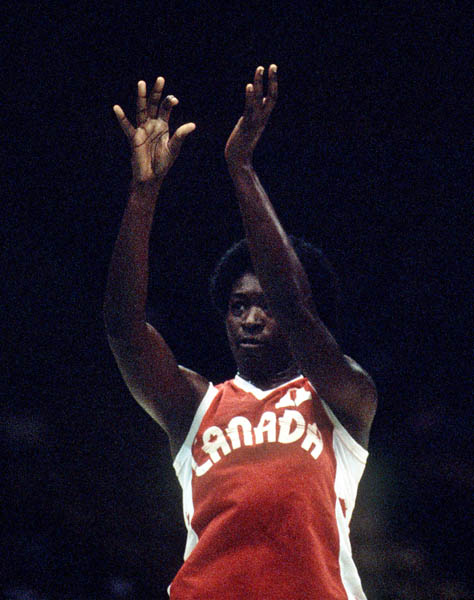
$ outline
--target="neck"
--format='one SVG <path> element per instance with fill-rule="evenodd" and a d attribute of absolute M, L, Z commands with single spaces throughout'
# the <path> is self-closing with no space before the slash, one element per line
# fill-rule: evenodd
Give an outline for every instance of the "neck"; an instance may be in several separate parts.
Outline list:
<path fill-rule="evenodd" d="M 299 376 L 301 372 L 296 364 L 292 364 L 285 369 L 268 375 L 258 374 L 251 374 L 245 371 L 238 369 L 237 374 L 248 382 L 264 391 L 270 389 L 277 387 Z"/>

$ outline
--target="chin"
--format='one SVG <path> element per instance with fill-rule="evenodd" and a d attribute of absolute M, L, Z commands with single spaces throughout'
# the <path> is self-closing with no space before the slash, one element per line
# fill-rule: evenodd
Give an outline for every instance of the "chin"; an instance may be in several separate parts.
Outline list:
<path fill-rule="evenodd" d="M 235 357 L 239 372 L 250 374 L 255 378 L 271 376 L 285 370 L 291 362 L 291 360 L 286 361 L 276 360 L 274 353 L 262 352 L 262 349 L 255 349 L 243 352 L 240 349 L 238 356 Z"/>

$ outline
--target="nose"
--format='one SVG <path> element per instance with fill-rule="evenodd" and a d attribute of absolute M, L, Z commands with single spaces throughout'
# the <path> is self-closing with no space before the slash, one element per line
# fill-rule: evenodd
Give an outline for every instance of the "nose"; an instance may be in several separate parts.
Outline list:
<path fill-rule="evenodd" d="M 242 326 L 245 330 L 250 331 L 258 331 L 264 328 L 265 323 L 264 312 L 257 306 L 251 306 L 246 312 L 242 321 Z"/>

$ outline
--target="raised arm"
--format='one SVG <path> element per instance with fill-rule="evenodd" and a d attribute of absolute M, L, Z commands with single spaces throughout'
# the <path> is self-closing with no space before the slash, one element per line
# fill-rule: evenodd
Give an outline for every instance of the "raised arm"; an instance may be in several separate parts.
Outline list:
<path fill-rule="evenodd" d="M 317 311 L 306 274 L 293 248 L 253 167 L 253 153 L 277 100 L 277 65 L 270 65 L 268 72 L 268 88 L 266 97 L 263 92 L 264 67 L 257 67 L 253 83 L 246 86 L 244 114 L 237 123 L 226 144 L 225 154 L 230 174 L 233 180 L 255 271 L 273 314 L 284 332 L 294 357 L 300 368 L 356 440 L 367 447 L 369 432 L 376 408 L 376 392 L 372 380 L 353 360 L 343 354 L 337 342 L 321 320 Z"/>
<path fill-rule="evenodd" d="M 170 138 L 168 123 L 172 109 L 179 101 L 173 96 L 168 96 L 160 103 L 165 80 L 159 76 L 147 100 L 145 81 L 138 82 L 137 109 L 137 128 L 131 124 L 120 106 L 114 106 L 114 112 L 131 146 L 132 178 L 129 197 L 111 259 L 104 303 L 104 317 L 109 343 L 123 377 L 134 398 L 162 427 L 169 436 L 172 452 L 176 452 L 189 429 L 195 409 L 207 389 L 208 383 L 204 378 L 179 366 L 172 352 L 160 334 L 145 320 L 148 280 L 148 263 L 149 241 L 157 199 L 162 182 L 178 155 L 183 141 L 196 128 L 193 123 L 182 124 Z"/>

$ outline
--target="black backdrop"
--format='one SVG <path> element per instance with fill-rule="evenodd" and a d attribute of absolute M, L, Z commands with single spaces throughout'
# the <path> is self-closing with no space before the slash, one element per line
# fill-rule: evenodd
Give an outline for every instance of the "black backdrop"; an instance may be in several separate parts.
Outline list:
<path fill-rule="evenodd" d="M 224 143 L 243 107 L 243 90 L 257 65 L 279 64 L 280 98 L 256 157 L 257 169 L 287 229 L 323 246 L 341 276 L 346 294 L 343 346 L 374 375 L 381 396 L 371 442 L 371 455 L 354 520 L 354 548 L 370 600 L 401 598 L 467 598 L 471 536 L 467 525 L 473 477 L 469 439 L 472 414 L 468 384 L 468 321 L 471 287 L 469 217 L 472 212 L 469 66 L 472 62 L 472 10 L 467 3 L 411 3 L 273 2 L 228 3 L 216 7 L 210 2 L 79 3 L 70 6 L 28 1 L 4 6 L 2 86 L 4 191 L 3 343 L 6 392 L 1 407 L 2 500 L 7 526 L 2 534 L 2 593 L 10 598 L 159 598 L 179 565 L 184 545 L 179 491 L 173 474 L 164 433 L 136 406 L 123 385 L 105 341 L 101 318 L 101 305 L 108 262 L 126 198 L 129 177 L 128 148 L 110 107 L 118 102 L 132 115 L 137 80 L 166 76 L 166 90 L 181 99 L 173 115 L 174 126 L 192 119 L 197 125 L 163 187 L 154 233 L 150 317 L 160 328 L 181 362 L 216 381 L 233 374 L 231 356 L 221 353 L 225 343 L 221 324 L 209 305 L 206 280 L 221 252 L 243 234 L 223 158 Z"/>

